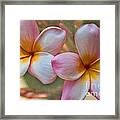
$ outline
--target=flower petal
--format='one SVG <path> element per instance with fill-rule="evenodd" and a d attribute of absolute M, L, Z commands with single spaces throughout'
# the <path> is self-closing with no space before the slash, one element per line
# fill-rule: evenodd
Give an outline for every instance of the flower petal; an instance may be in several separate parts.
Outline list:
<path fill-rule="evenodd" d="M 31 56 L 27 57 L 25 57 L 20 59 L 20 76 L 22 76 L 27 72 L 30 62 Z"/>
<path fill-rule="evenodd" d="M 90 69 L 94 70 L 95 71 L 99 71 L 100 73 L 100 59 L 98 60 L 92 64 L 91 63 Z"/>
<path fill-rule="evenodd" d="M 61 78 L 67 80 L 77 80 L 85 71 L 85 69 L 80 59 L 78 54 L 70 52 L 65 52 L 67 53 L 63 53 L 56 56 L 52 59 L 52 65 L 57 75 Z"/>
<path fill-rule="evenodd" d="M 88 71 L 90 72 L 91 84 L 90 93 L 92 93 L 92 95 L 96 97 L 98 99 L 100 99 L 100 73 L 92 70 Z"/>
<path fill-rule="evenodd" d="M 43 50 L 41 51 L 52 53 L 50 54 L 55 55 L 60 52 L 61 49 L 64 43 L 66 35 L 66 31 L 61 28 L 57 27 L 49 27 L 47 28 L 41 32 L 41 33 L 38 38 L 38 39 L 35 44 L 34 47 L 34 51 L 39 51 Z"/>
<path fill-rule="evenodd" d="M 61 99 L 64 100 L 80 100 L 78 99 L 83 100 L 87 94 L 88 91 L 90 86 L 90 80 L 89 73 L 86 71 L 82 77 L 78 80 L 74 81 L 65 81 L 63 90 Z"/>
<path fill-rule="evenodd" d="M 100 35 L 99 28 L 94 24 L 88 24 L 86 25 L 85 25 L 79 29 L 77 31 L 75 35 L 75 42 L 81 58 L 84 64 L 87 65 L 88 65 L 96 60 L 100 58 Z"/>
<path fill-rule="evenodd" d="M 39 35 L 39 31 L 36 23 L 34 20 L 23 20 L 21 21 L 20 22 L 20 44 L 23 49 L 28 52 L 31 52 L 33 45 L 34 42 L 38 35 Z"/>
<path fill-rule="evenodd" d="M 29 56 L 29 52 L 28 54 L 25 50 L 24 51 L 22 47 L 20 47 L 20 58 L 28 57 Z"/>
<path fill-rule="evenodd" d="M 40 52 L 35 54 L 34 55 L 32 58 L 30 66 L 28 70 L 30 74 L 34 76 L 40 80 L 43 84 L 47 84 L 51 83 L 56 79 L 56 75 L 53 70 L 51 63 L 51 60 L 54 56 L 48 53 L 44 52 Z"/>

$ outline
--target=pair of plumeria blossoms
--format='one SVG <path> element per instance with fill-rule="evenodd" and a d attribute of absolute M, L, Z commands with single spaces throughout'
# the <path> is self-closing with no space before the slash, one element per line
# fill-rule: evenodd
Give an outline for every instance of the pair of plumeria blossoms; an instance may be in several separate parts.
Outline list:
<path fill-rule="evenodd" d="M 44 84 L 49 84 L 55 81 L 57 76 L 58 76 L 64 80 L 64 84 L 62 92 L 62 96 L 61 99 L 64 100 L 75 100 L 80 99 L 78 100 L 84 99 L 88 92 L 93 93 L 97 93 L 93 95 L 98 99 L 100 99 L 100 94 L 99 96 L 100 88 L 100 32 L 98 27 L 94 24 L 87 24 L 81 27 L 76 31 L 75 36 L 74 38 L 76 47 L 78 51 L 78 53 L 74 53 L 70 52 L 60 53 L 61 50 L 65 42 L 67 32 L 64 28 L 56 27 L 53 26 L 45 28 L 40 34 L 38 28 L 36 21 L 32 20 L 28 21 L 24 20 L 20 22 L 20 73 L 22 77 L 27 71 L 32 75 L 38 79 Z"/>

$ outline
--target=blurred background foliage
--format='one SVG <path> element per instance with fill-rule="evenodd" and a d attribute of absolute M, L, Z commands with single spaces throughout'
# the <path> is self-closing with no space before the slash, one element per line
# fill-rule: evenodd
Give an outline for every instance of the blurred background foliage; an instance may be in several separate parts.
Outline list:
<path fill-rule="evenodd" d="M 38 79 L 32 76 L 27 72 L 22 78 L 21 76 L 20 85 L 20 94 L 24 100 L 24 98 L 27 99 L 29 98 L 34 99 L 40 99 L 55 100 L 59 100 L 61 96 L 63 86 L 64 82 L 65 81 L 60 78 L 58 76 L 54 82 L 54 83 L 46 85 L 42 84 Z M 73 52 L 77 52 L 74 41 L 74 35 L 78 28 L 79 28 L 85 24 L 95 23 L 99 28 L 100 26 L 100 21 L 98 20 L 38 20 L 36 21 L 40 32 L 46 28 L 46 27 L 51 26 L 58 26 L 63 28 L 66 29 L 67 33 L 66 41 L 60 53 L 69 51 Z M 86 99 L 94 99 L 96 98 L 92 97 L 87 96 Z"/>

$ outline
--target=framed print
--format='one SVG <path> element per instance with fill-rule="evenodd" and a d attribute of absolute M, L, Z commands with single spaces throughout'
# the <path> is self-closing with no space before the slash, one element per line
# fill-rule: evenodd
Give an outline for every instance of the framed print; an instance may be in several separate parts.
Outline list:
<path fill-rule="evenodd" d="M 1 54 L 1 103 L 1 118 L 6 119 L 6 118 L 11 119 L 55 119 L 59 118 L 74 119 L 97 119 L 104 118 L 111 119 L 119 119 L 119 108 L 118 110 L 119 102 L 119 77 L 118 70 L 119 34 L 119 2 L 115 1 L 42 1 L 21 1 L 9 2 L 5 1 L 1 4 L 2 9 L 1 18 Z"/>

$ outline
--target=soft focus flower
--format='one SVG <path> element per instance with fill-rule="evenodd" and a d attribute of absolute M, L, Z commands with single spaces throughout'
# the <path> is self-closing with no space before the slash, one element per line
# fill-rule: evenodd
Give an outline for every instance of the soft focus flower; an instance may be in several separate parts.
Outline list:
<path fill-rule="evenodd" d="M 100 37 L 99 28 L 94 24 L 87 24 L 79 28 L 75 34 L 75 43 L 79 54 L 68 52 L 60 54 L 54 57 L 52 61 L 52 65 L 54 69 L 54 70 L 58 76 L 65 80 L 63 90 L 61 99 L 65 100 L 69 99 L 70 100 L 75 99 L 73 100 L 80 99 L 84 99 L 88 92 L 92 93 L 98 99 L 100 99 L 100 94 L 99 96 L 100 88 L 100 81 L 99 83 L 100 77 Z"/>
<path fill-rule="evenodd" d="M 66 34 L 65 30 L 61 29 L 63 28 L 55 27 L 49 27 L 45 29 L 39 34 L 38 26 L 37 25 L 36 21 L 32 20 L 24 20 L 20 22 L 20 76 L 23 76 L 27 71 L 27 69 L 29 73 L 39 79 L 42 83 L 46 84 L 51 83 L 56 79 L 56 75 L 53 70 L 51 63 L 51 59 L 55 56 L 52 55 L 55 55 L 60 52 L 62 46 L 63 46 Z"/>

